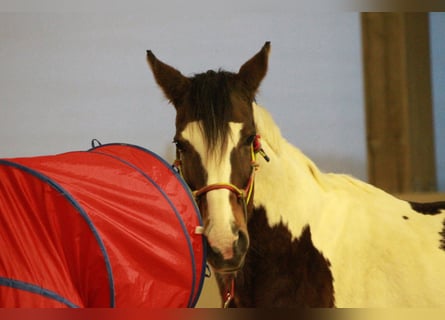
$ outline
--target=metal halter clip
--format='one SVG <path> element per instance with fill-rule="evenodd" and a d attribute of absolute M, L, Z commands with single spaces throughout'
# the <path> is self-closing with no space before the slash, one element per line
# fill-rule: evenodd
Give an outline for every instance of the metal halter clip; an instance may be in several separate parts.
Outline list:
<path fill-rule="evenodd" d="M 235 282 L 233 277 L 230 277 L 227 282 L 227 286 L 226 290 L 225 299 L 224 301 L 223 308 L 229 308 L 230 302 L 233 300 L 234 296 L 235 286 Z"/>
<path fill-rule="evenodd" d="M 233 298 L 230 294 L 229 292 L 226 296 L 226 298 L 224 303 L 223 308 L 229 308 L 230 302 L 231 302 Z"/>

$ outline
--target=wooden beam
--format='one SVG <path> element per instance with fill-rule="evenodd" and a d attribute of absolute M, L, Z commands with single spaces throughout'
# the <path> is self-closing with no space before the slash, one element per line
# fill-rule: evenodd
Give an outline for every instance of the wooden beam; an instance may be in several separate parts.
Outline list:
<path fill-rule="evenodd" d="M 368 176 L 371 183 L 389 192 L 401 192 L 436 191 L 435 159 L 430 70 L 429 27 L 428 13 L 372 13 L 361 13 L 364 69 L 367 139 L 368 149 Z"/>

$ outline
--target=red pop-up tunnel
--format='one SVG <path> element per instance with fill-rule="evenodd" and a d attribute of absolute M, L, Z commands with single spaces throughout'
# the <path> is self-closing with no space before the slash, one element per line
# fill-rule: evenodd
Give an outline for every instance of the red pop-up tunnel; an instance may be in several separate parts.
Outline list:
<path fill-rule="evenodd" d="M 203 236 L 195 231 L 202 224 L 199 212 L 187 186 L 180 176 L 168 163 L 152 152 L 137 146 L 125 144 L 106 144 L 87 151 L 71 152 L 58 155 L 0 160 L 0 307 L 194 307 L 201 292 L 205 271 L 205 245 Z"/>

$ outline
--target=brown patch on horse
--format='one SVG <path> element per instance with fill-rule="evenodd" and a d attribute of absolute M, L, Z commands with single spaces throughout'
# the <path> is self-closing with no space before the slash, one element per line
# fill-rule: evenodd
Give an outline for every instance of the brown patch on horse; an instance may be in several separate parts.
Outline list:
<path fill-rule="evenodd" d="M 314 245 L 311 238 L 310 226 L 304 227 L 300 236 L 293 240 L 288 228 L 282 224 L 273 227 L 269 226 L 264 208 L 256 208 L 249 222 L 248 227 L 251 238 L 251 247 L 248 251 L 243 269 L 237 274 L 235 282 L 236 283 L 235 298 L 231 305 L 233 307 L 334 307 L 335 303 L 332 273 L 330 269 L 330 263 Z"/>
<path fill-rule="evenodd" d="M 445 219 L 443 222 L 443 228 L 441 232 L 439 234 L 441 235 L 442 239 L 440 241 L 441 244 L 440 247 L 442 250 L 445 250 Z"/>
<path fill-rule="evenodd" d="M 432 215 L 441 214 L 440 210 L 445 210 L 445 201 L 441 201 L 437 202 L 422 203 L 416 202 L 409 202 L 409 205 L 410 203 L 412 209 L 419 213 L 427 215 Z"/>
<path fill-rule="evenodd" d="M 441 210 L 445 210 L 445 201 L 440 201 L 438 202 L 421 203 L 417 202 L 409 202 L 410 205 L 412 209 L 419 213 L 427 215 L 436 215 L 441 213 Z M 443 226 L 442 231 L 438 233 L 441 237 L 440 242 L 440 249 L 444 250 L 445 252 L 445 219 L 443 222 Z"/>

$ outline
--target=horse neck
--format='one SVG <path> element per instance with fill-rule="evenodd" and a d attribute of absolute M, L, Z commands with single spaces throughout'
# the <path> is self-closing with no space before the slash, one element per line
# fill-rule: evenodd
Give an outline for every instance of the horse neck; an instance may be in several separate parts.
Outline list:
<path fill-rule="evenodd" d="M 314 214 L 319 211 L 320 201 L 323 190 L 324 177 L 314 163 L 299 150 L 282 137 L 280 130 L 268 112 L 254 103 L 254 113 L 257 131 L 261 136 L 263 148 L 270 158 L 270 163 L 259 157 L 260 166 L 256 176 L 255 185 L 254 203 L 255 207 L 261 206 L 265 208 L 269 224 L 272 226 L 282 222 L 297 232 L 305 225 L 315 218 Z"/>

